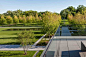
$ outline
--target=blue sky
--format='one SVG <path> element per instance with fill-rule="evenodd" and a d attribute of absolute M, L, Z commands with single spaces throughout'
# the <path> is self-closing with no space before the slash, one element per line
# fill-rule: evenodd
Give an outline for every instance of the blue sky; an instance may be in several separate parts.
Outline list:
<path fill-rule="evenodd" d="M 68 6 L 72 6 L 77 7 L 78 5 L 82 5 L 86 6 L 86 0 L 1 0 L 0 3 L 0 13 L 3 13 L 7 11 L 8 10 L 13 10 L 11 11 L 15 10 L 20 9 L 24 11 L 26 10 L 30 10 L 41 11 L 46 11 L 47 10 L 48 11 L 60 13 L 60 11 L 68 7 Z"/>

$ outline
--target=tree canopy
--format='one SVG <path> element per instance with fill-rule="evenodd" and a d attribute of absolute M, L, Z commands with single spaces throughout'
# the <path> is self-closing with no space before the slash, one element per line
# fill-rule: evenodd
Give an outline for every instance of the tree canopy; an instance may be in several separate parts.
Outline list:
<path fill-rule="evenodd" d="M 74 17 L 76 13 L 80 12 L 80 14 L 84 14 L 84 11 L 86 11 L 86 7 L 84 5 L 80 5 L 76 8 L 72 6 L 70 6 L 60 12 L 60 14 L 62 18 L 63 19 L 67 19 L 68 14 L 72 14 Z"/>

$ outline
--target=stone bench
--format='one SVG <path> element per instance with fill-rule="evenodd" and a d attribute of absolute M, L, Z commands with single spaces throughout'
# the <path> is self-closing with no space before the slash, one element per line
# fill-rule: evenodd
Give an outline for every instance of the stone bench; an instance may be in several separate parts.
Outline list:
<path fill-rule="evenodd" d="M 86 52 L 79 52 L 80 56 L 81 57 L 86 57 Z"/>
<path fill-rule="evenodd" d="M 82 51 L 86 51 L 86 41 L 81 41 L 81 49 Z"/>
<path fill-rule="evenodd" d="M 79 52 L 80 56 L 81 57 L 86 57 L 86 41 L 81 41 L 81 51 L 85 51 L 83 52 Z"/>

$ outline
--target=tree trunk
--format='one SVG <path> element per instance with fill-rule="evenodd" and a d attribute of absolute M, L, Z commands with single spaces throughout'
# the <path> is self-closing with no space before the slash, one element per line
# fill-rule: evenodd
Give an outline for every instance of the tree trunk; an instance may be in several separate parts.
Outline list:
<path fill-rule="evenodd" d="M 27 55 L 27 51 L 25 49 L 24 51 L 24 55 Z"/>
<path fill-rule="evenodd" d="M 24 51 L 24 55 L 28 55 L 27 54 L 26 46 L 23 46 Z"/>
<path fill-rule="evenodd" d="M 50 37 L 50 32 L 49 34 L 49 39 Z"/>

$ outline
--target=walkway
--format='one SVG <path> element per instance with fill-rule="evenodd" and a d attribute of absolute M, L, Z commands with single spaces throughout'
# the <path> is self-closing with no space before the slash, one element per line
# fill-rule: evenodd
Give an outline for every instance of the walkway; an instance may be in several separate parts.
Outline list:
<path fill-rule="evenodd" d="M 46 54 L 46 57 L 80 57 L 81 47 L 81 41 L 86 41 L 86 36 L 55 36 Z"/>
<path fill-rule="evenodd" d="M 19 45 L 0 45 L 0 50 L 23 50 L 23 48 Z M 44 50 L 46 46 L 33 46 L 32 48 L 28 48 L 28 50 Z"/>
<path fill-rule="evenodd" d="M 61 36 L 71 36 L 71 34 L 68 28 L 69 27 L 62 27 L 62 28 Z"/>
<path fill-rule="evenodd" d="M 43 52 L 42 54 L 41 57 L 44 57 L 45 56 L 45 57 L 80 57 L 80 53 L 81 53 L 81 41 L 86 41 L 86 36 L 71 36 L 71 34 L 69 30 L 68 27 L 62 27 L 62 33 L 61 36 L 60 36 L 58 31 L 59 31 L 59 29 L 57 30 L 58 33 L 57 32 L 53 39 L 52 39 L 52 41 L 47 51 L 46 51 L 46 48 L 45 51 L 46 51 L 46 53 Z M 84 53 L 83 55 L 85 55 Z M 43 54 L 44 53 L 44 55 Z"/>
<path fill-rule="evenodd" d="M 43 28 L 41 27 L 0 27 L 1 28 Z"/>

